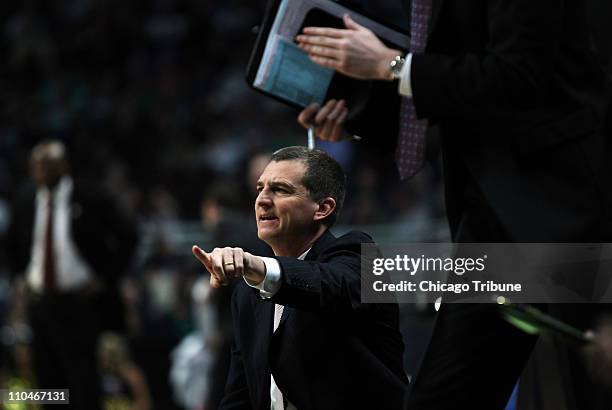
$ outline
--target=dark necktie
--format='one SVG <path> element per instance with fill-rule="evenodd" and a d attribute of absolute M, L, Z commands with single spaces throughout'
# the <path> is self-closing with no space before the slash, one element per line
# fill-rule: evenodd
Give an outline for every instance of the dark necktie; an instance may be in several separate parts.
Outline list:
<path fill-rule="evenodd" d="M 46 292 L 55 292 L 56 280 L 53 233 L 54 229 L 54 204 L 52 195 L 50 194 L 48 199 L 47 208 L 47 218 L 45 231 L 44 244 L 43 274 L 44 288 Z"/>
<path fill-rule="evenodd" d="M 396 149 L 396 162 L 401 180 L 414 176 L 423 167 L 425 156 L 425 139 L 427 128 L 427 120 L 417 120 L 414 103 L 411 98 L 402 97 L 400 113 L 400 128 L 398 141 Z M 414 54 L 421 53 L 425 50 L 428 32 L 429 23 L 432 12 L 432 0 L 412 0 L 411 17 L 411 31 L 410 52 Z"/>

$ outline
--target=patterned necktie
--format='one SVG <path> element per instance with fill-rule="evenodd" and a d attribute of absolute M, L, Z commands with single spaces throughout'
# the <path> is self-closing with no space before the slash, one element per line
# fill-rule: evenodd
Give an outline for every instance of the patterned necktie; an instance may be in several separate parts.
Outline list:
<path fill-rule="evenodd" d="M 425 156 L 425 139 L 427 128 L 427 121 L 417 119 L 414 103 L 411 98 L 402 97 L 400 112 L 400 128 L 398 141 L 396 149 L 396 162 L 401 180 L 414 176 L 423 167 Z M 429 22 L 432 12 L 432 0 L 412 0 L 411 17 L 411 30 L 410 53 L 421 53 L 425 50 L 427 38 Z"/>

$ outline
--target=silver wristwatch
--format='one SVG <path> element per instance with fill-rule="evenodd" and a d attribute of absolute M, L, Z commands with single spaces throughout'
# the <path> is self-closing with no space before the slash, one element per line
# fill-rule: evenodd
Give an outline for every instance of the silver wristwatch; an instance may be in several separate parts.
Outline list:
<path fill-rule="evenodd" d="M 395 80 L 400 79 L 401 75 L 401 72 L 405 62 L 405 58 L 401 55 L 397 55 L 389 62 L 390 72 L 389 79 L 391 80 Z"/>

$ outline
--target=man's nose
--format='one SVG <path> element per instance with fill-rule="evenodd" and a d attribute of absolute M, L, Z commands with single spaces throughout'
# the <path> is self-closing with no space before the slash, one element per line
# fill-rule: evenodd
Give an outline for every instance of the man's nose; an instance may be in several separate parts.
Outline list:
<path fill-rule="evenodd" d="M 255 205 L 261 207 L 270 207 L 272 202 L 270 197 L 268 194 L 265 190 L 262 190 L 258 195 L 255 202 Z"/>

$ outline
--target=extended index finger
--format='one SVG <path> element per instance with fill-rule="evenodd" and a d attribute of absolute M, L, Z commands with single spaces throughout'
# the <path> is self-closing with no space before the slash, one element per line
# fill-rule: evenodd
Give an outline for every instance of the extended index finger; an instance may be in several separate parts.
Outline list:
<path fill-rule="evenodd" d="M 192 247 L 192 252 L 197 259 L 204 265 L 206 269 L 210 272 L 211 267 L 212 265 L 211 258 L 210 254 L 207 253 L 197 246 L 195 245 L 193 246 Z"/>
<path fill-rule="evenodd" d="M 324 36 L 336 38 L 341 38 L 345 37 L 350 30 L 344 29 L 339 29 L 327 27 L 306 27 L 302 30 L 304 34 Z"/>

